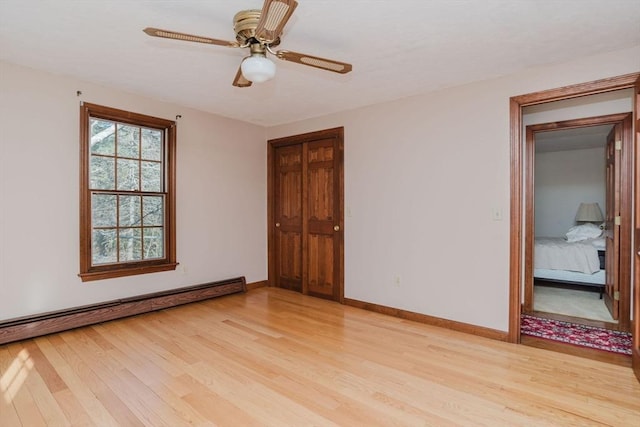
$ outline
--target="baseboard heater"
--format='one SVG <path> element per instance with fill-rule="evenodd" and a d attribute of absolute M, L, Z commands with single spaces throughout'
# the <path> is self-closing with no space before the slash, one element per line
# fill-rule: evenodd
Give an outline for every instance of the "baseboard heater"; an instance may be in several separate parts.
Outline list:
<path fill-rule="evenodd" d="M 246 281 L 244 276 L 230 279 L 193 286 L 147 294 L 79 307 L 30 316 L 0 321 L 0 345 L 12 342 L 98 323 L 163 309 L 225 295 L 242 292 L 246 292 Z"/>

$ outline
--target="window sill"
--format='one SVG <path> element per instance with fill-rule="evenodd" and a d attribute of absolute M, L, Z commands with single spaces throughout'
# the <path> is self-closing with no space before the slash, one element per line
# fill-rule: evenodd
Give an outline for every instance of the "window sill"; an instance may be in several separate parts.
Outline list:
<path fill-rule="evenodd" d="M 143 266 L 138 266 L 127 268 L 125 267 L 112 270 L 92 271 L 93 272 L 79 273 L 78 275 L 83 282 L 99 280 L 122 277 L 151 273 L 175 270 L 179 263 L 174 262 L 172 263 L 158 264 Z"/>

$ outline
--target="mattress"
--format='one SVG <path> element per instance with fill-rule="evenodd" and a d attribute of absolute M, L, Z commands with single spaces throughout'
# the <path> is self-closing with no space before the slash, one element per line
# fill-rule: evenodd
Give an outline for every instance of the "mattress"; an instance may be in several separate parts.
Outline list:
<path fill-rule="evenodd" d="M 563 270 L 588 274 L 597 273 L 600 269 L 600 262 L 597 249 L 590 241 L 576 242 L 571 243 L 561 238 L 536 238 L 534 252 L 534 269 Z"/>
<path fill-rule="evenodd" d="M 574 282 L 597 285 L 604 285 L 606 282 L 605 270 L 600 270 L 593 274 L 588 274 L 564 270 L 544 269 L 536 269 L 534 271 L 534 278 L 556 281 Z"/>

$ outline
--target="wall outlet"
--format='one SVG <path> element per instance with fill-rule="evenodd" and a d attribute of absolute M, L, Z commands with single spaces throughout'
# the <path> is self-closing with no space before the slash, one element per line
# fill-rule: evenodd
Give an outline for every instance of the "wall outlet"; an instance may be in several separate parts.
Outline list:
<path fill-rule="evenodd" d="M 502 210 L 498 208 L 493 208 L 491 213 L 493 222 L 494 221 L 501 221 L 503 218 Z"/>
<path fill-rule="evenodd" d="M 395 275 L 393 281 L 394 286 L 399 287 L 401 282 L 401 276 L 399 275 Z"/>

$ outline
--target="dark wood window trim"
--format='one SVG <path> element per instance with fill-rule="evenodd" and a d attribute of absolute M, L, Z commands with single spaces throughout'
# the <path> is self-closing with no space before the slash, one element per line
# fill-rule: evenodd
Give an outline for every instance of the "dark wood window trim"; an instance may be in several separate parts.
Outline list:
<path fill-rule="evenodd" d="M 173 121 L 88 103 L 83 103 L 80 107 L 80 268 L 79 277 L 84 281 L 90 281 L 172 270 L 177 267 L 176 256 L 175 196 L 176 182 L 175 158 L 176 150 L 176 125 Z M 90 134 L 89 123 L 90 118 L 98 118 L 126 124 L 163 130 L 165 139 L 164 150 L 164 195 L 165 199 L 164 222 L 164 258 L 142 261 L 92 266 L 91 239 L 92 228 L 91 193 L 89 186 L 89 160 L 90 156 L 89 143 Z"/>

